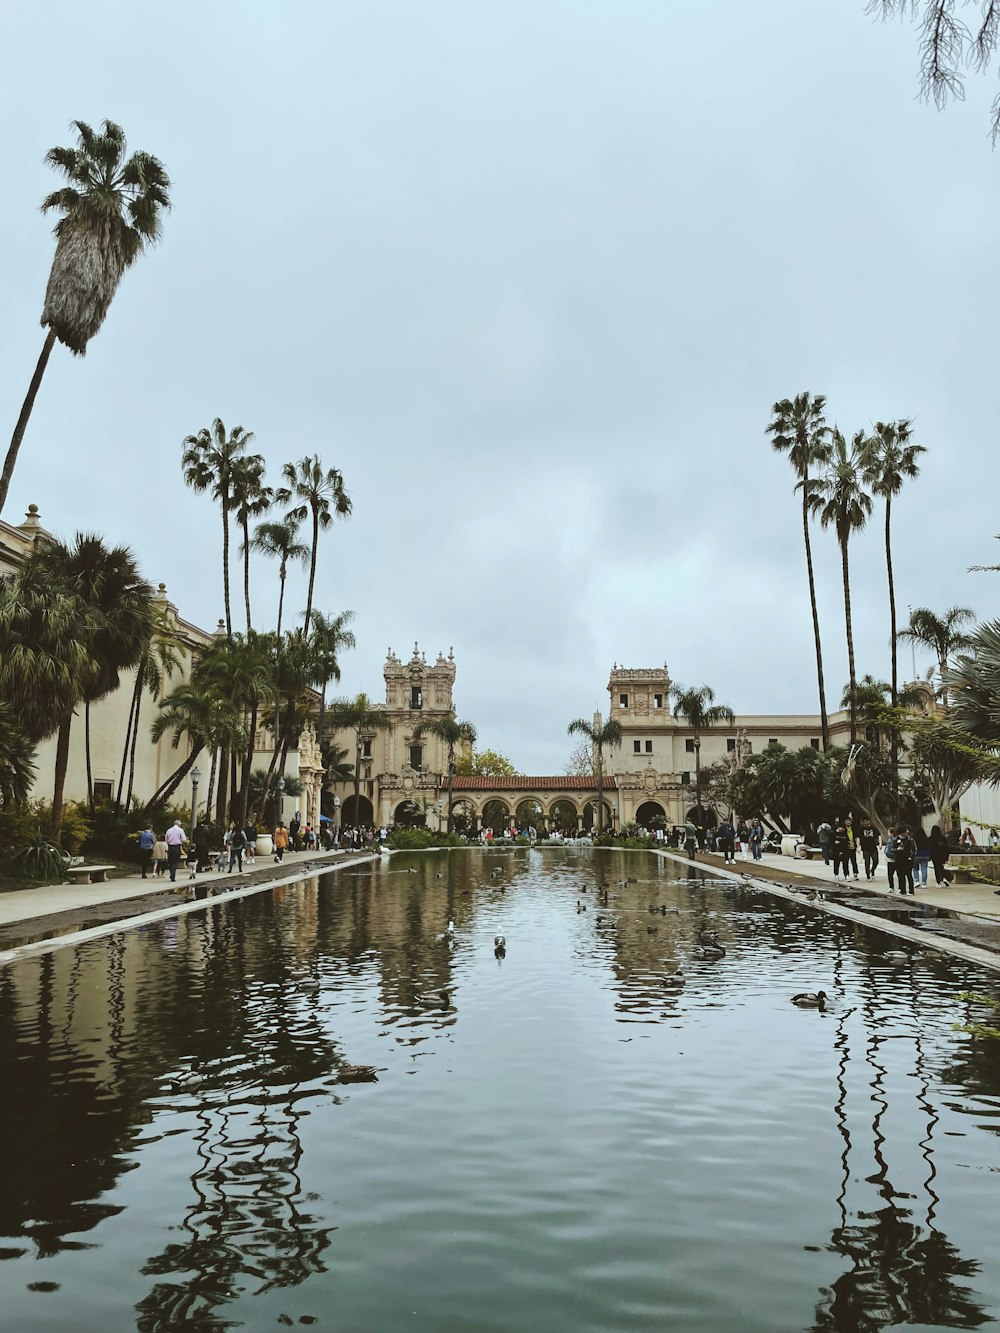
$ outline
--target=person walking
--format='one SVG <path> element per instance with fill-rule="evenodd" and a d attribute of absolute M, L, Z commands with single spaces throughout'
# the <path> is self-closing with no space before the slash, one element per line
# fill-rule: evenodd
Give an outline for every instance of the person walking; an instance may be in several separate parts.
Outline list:
<path fill-rule="evenodd" d="M 947 838 L 937 823 L 932 828 L 928 839 L 930 859 L 934 869 L 936 885 L 950 888 L 951 878 L 947 871 L 946 864 L 950 855 L 950 849 Z"/>
<path fill-rule="evenodd" d="M 751 822 L 749 830 L 749 839 L 752 856 L 755 861 L 761 861 L 761 850 L 764 834 L 763 828 L 759 819 L 755 817 Z"/>
<path fill-rule="evenodd" d="M 289 832 L 283 822 L 279 822 L 274 832 L 273 837 L 275 852 L 274 859 L 276 863 L 281 863 L 285 852 L 288 848 L 289 844 Z"/>
<path fill-rule="evenodd" d="M 239 827 L 234 823 L 229 832 L 229 863 L 227 873 L 231 873 L 235 865 L 238 865 L 238 870 L 242 874 L 244 853 L 247 843 L 246 835 L 243 829 Z"/>
<path fill-rule="evenodd" d="M 896 827 L 890 827 L 884 846 L 884 853 L 886 865 L 888 889 L 890 893 L 895 891 L 896 854 L 897 832 Z"/>
<path fill-rule="evenodd" d="M 914 884 L 925 888 L 928 881 L 928 865 L 930 857 L 930 846 L 929 837 L 919 823 L 913 832 L 913 839 L 915 846 L 915 856 L 913 874 Z"/>
<path fill-rule="evenodd" d="M 750 860 L 749 843 L 749 829 L 745 821 L 741 819 L 737 827 L 737 839 L 739 844 L 739 848 L 743 860 Z"/>
<path fill-rule="evenodd" d="M 881 843 L 878 831 L 872 825 L 870 819 L 864 818 L 858 839 L 861 848 L 867 881 L 873 880 L 879 859 L 879 848 Z"/>
<path fill-rule="evenodd" d="M 847 816 L 844 822 L 848 840 L 847 857 L 847 862 L 853 875 L 854 880 L 859 880 L 856 837 L 851 816 Z M 845 877 L 847 867 L 845 865 Z"/>
<path fill-rule="evenodd" d="M 718 850 L 722 852 L 726 864 L 735 863 L 735 844 L 736 832 L 731 820 L 727 818 L 719 826 L 717 832 L 717 840 Z"/>
<path fill-rule="evenodd" d="M 168 848 L 164 837 L 158 837 L 154 843 L 153 850 L 153 856 L 154 878 L 162 878 L 166 871 L 168 860 Z"/>
<path fill-rule="evenodd" d="M 685 823 L 684 830 L 685 847 L 687 851 L 689 860 L 695 860 L 697 847 L 697 828 L 689 818 Z"/>
<path fill-rule="evenodd" d="M 187 841 L 187 837 L 181 824 L 178 819 L 167 831 L 165 837 L 167 848 L 167 859 L 171 882 L 176 882 L 176 874 L 181 860 L 183 849 Z"/>
<path fill-rule="evenodd" d="M 203 818 L 195 828 L 192 839 L 196 857 L 195 870 L 199 873 L 208 869 L 209 857 L 210 829 Z"/>
<path fill-rule="evenodd" d="M 816 831 L 822 855 L 824 860 L 824 864 L 829 865 L 831 858 L 831 848 L 834 830 L 828 821 L 824 820 L 818 826 Z"/>
<path fill-rule="evenodd" d="M 843 869 L 845 883 L 849 878 L 848 869 L 848 855 L 849 845 L 847 831 L 845 825 L 839 822 L 833 830 L 831 841 L 831 856 L 833 868 L 833 877 L 835 881 L 839 878 L 841 869 Z"/>
<path fill-rule="evenodd" d="M 149 826 L 139 834 L 138 845 L 140 854 L 141 878 L 146 879 L 152 866 L 153 858 L 153 850 L 156 840 L 151 828 Z"/>
<path fill-rule="evenodd" d="M 899 884 L 899 892 L 903 895 L 914 895 L 915 891 L 912 871 L 916 853 L 916 846 L 907 826 L 901 826 L 897 834 L 895 852 L 896 877 Z"/>

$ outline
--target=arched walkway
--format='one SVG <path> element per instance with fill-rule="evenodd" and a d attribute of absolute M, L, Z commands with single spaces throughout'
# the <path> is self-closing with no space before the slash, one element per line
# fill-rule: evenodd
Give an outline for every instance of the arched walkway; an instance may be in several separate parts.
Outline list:
<path fill-rule="evenodd" d="M 374 822 L 374 813 L 371 801 L 366 796 L 360 796 L 357 808 L 360 818 L 355 815 L 355 799 L 353 794 L 342 802 L 341 809 L 341 826 L 372 826 Z"/>
<path fill-rule="evenodd" d="M 564 834 L 573 834 L 577 831 L 579 819 L 579 812 L 574 802 L 566 798 L 554 801 L 548 810 L 548 819 L 551 827 L 558 830 Z"/>
<path fill-rule="evenodd" d="M 511 821 L 511 813 L 509 805 L 505 801 L 495 798 L 486 802 L 482 812 L 482 828 L 492 828 L 495 834 L 499 833 L 510 827 Z"/>
<path fill-rule="evenodd" d="M 453 801 L 452 808 L 454 830 L 459 833 L 468 836 L 475 833 L 478 825 L 477 810 L 474 802 L 465 798 L 460 798 Z"/>
<path fill-rule="evenodd" d="M 596 827 L 597 819 L 597 799 L 586 802 L 583 812 L 583 828 L 588 831 Z M 612 827 L 612 808 L 605 800 L 604 805 L 603 826 L 605 831 L 609 831 Z"/>
<path fill-rule="evenodd" d="M 699 813 L 698 807 L 691 807 L 687 813 L 686 818 L 697 826 L 708 828 L 715 828 L 718 824 L 718 817 L 714 809 L 710 807 L 702 807 Z"/>
<path fill-rule="evenodd" d="M 394 813 L 394 824 L 416 827 L 424 826 L 426 822 L 426 817 L 422 809 L 415 801 L 405 800 L 396 806 Z"/>
<path fill-rule="evenodd" d="M 516 805 L 514 816 L 515 824 L 518 830 L 526 829 L 532 826 L 538 832 L 544 832 L 544 812 L 541 802 L 536 799 L 529 798 L 521 801 Z"/>
<path fill-rule="evenodd" d="M 659 802 L 650 800 L 642 803 L 636 811 L 635 819 L 637 824 L 645 828 L 665 828 L 667 820 L 667 812 Z"/>

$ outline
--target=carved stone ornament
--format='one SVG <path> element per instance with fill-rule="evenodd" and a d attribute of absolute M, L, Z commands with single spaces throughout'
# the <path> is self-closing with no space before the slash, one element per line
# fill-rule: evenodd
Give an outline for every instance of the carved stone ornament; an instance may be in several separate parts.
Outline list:
<path fill-rule="evenodd" d="M 637 716 L 647 716 L 649 713 L 649 696 L 645 694 L 634 693 L 632 702 L 633 704 L 632 713 Z"/>
<path fill-rule="evenodd" d="M 642 776 L 642 785 L 647 794 L 651 795 L 659 790 L 659 777 L 657 771 L 651 767 L 647 767 Z"/>

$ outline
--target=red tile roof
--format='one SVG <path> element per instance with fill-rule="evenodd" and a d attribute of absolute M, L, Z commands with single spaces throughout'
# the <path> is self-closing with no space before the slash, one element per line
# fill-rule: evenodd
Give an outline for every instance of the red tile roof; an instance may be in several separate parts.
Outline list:
<path fill-rule="evenodd" d="M 454 791 L 540 792 L 545 791 L 576 791 L 597 790 L 596 778 L 581 776 L 549 776 L 537 777 L 518 775 L 506 777 L 455 775 L 454 780 Z M 603 790 L 615 790 L 614 777 L 604 775 Z"/>

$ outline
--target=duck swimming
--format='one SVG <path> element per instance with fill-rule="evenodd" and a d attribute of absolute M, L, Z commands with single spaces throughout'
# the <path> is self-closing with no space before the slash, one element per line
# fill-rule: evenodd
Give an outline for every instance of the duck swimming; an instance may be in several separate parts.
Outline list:
<path fill-rule="evenodd" d="M 502 935 L 496 935 L 494 942 L 494 953 L 497 958 L 504 958 L 506 953 L 505 937 Z"/>
<path fill-rule="evenodd" d="M 199 1088 L 203 1082 L 203 1077 L 196 1072 L 192 1071 L 170 1080 L 170 1086 L 174 1091 L 193 1090 Z"/>
<path fill-rule="evenodd" d="M 799 1007 L 817 1008 L 822 1010 L 825 1006 L 827 995 L 825 991 L 821 990 L 814 993 L 800 993 L 791 997 L 791 1002 Z"/>

